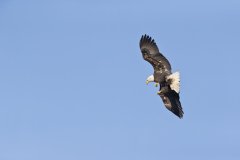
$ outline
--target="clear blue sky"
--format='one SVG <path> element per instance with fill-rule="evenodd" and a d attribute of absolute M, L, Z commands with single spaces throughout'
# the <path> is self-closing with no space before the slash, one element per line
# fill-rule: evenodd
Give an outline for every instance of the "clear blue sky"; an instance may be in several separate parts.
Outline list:
<path fill-rule="evenodd" d="M 0 0 L 0 160 L 7 160 L 151 160 L 214 160 L 240 160 L 240 107 L 239 102 L 240 62 L 240 1 L 236 0 L 222 1 L 215 0 L 211 1 L 206 0 L 195 2 L 188 0 L 179 1 L 175 0 L 165 1 L 154 0 L 144 1 L 134 1 L 124 0 L 116 2 L 111 1 L 75 0 L 43 0 L 39 1 L 21 0 Z M 153 84 L 147 86 L 144 81 L 153 71 L 152 67 L 142 59 L 138 44 L 141 35 L 146 33 L 151 35 L 156 41 L 160 49 L 172 64 L 173 71 L 181 71 L 181 101 L 185 113 L 184 118 L 180 120 L 165 108 L 160 97 L 156 95 L 157 89 Z"/>

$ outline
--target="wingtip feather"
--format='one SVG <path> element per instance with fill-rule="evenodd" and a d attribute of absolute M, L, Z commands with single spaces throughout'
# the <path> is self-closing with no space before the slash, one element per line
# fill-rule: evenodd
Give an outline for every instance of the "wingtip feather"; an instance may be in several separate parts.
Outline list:
<path fill-rule="evenodd" d="M 155 40 L 150 36 L 146 34 L 142 35 L 142 36 L 140 40 L 140 48 L 144 45 L 156 45 Z"/>

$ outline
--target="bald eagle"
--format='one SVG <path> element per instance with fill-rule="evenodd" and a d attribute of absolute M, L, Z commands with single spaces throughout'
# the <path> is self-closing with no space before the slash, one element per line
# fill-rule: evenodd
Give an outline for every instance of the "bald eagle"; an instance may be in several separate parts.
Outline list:
<path fill-rule="evenodd" d="M 155 84 L 156 88 L 159 84 L 160 85 L 160 89 L 157 93 L 161 98 L 166 108 L 172 112 L 177 116 L 182 119 L 184 113 L 181 106 L 179 94 L 180 88 L 180 73 L 178 72 L 172 73 L 171 68 L 171 66 L 169 62 L 160 52 L 154 40 L 149 36 L 145 34 L 141 37 L 140 42 L 140 49 L 142 53 L 143 59 L 147 61 L 152 65 L 154 69 L 154 73 L 147 78 L 146 82 L 147 84 L 150 82 L 155 82 Z"/>

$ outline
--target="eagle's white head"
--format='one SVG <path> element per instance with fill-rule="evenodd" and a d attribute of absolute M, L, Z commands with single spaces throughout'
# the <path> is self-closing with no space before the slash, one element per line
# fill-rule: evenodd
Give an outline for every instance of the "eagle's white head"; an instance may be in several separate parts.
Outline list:
<path fill-rule="evenodd" d="M 147 84 L 150 82 L 154 82 L 154 77 L 155 76 L 151 75 L 147 78 L 146 83 Z"/>

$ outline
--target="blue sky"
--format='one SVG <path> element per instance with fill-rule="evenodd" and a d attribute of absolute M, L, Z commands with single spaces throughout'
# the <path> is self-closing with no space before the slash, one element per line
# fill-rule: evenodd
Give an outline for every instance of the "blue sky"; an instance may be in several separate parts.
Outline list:
<path fill-rule="evenodd" d="M 239 60 L 240 24 L 240 2 L 236 0 L 222 1 L 210 1 L 206 0 L 195 2 L 189 0 L 177 1 L 159 1 L 155 0 L 145 1 L 101 1 L 51 0 L 33 1 L 1 0 L 0 5 L 0 160 L 50 160 L 54 159 L 63 160 L 67 159 L 76 160 L 157 160 L 162 159 L 169 160 L 178 159 L 191 160 L 214 159 L 223 160 L 227 159 L 236 160 L 240 158 L 239 96 L 240 66 Z M 138 44 L 141 35 L 147 33 L 156 40 L 160 50 L 171 62 L 173 71 L 181 71 L 181 92 L 180 97 L 185 114 L 182 121 L 165 109 L 161 100 L 156 94 L 157 90 L 153 85 L 146 85 L 145 80 L 153 71 L 152 67 L 142 59 Z"/>

